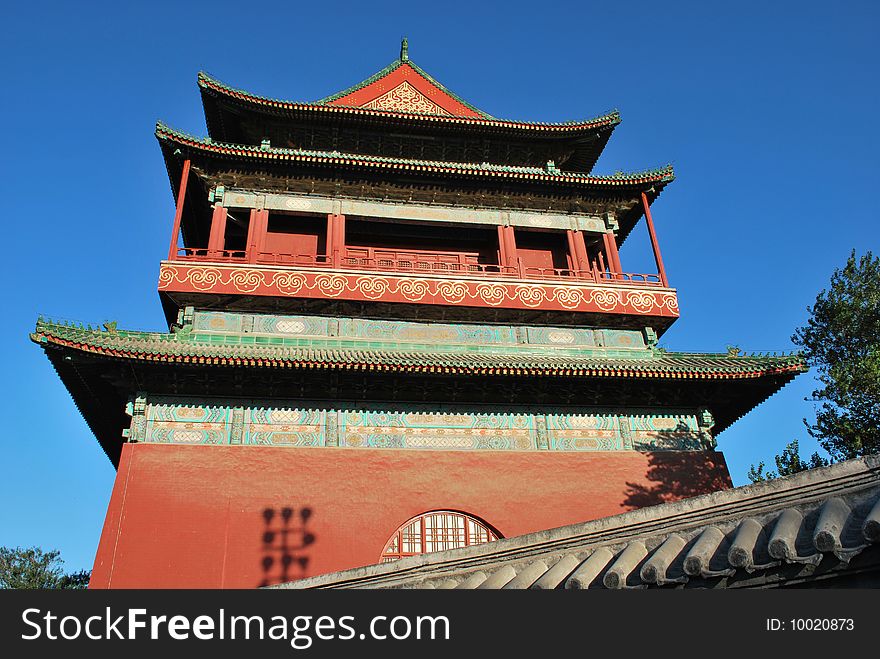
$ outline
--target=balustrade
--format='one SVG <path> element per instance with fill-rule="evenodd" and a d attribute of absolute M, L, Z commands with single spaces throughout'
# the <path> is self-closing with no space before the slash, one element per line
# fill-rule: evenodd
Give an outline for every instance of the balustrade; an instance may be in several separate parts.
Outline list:
<path fill-rule="evenodd" d="M 490 263 L 480 263 L 478 253 L 463 253 L 396 250 L 367 247 L 346 246 L 339 256 L 339 269 L 427 275 L 483 276 L 537 280 L 573 280 L 581 282 L 612 283 L 642 286 L 664 286 L 659 274 L 613 272 L 601 255 L 591 263 L 591 269 L 555 268 L 525 266 L 518 257 L 515 265 L 502 265 Z M 253 263 L 314 268 L 333 268 L 333 259 L 331 255 L 269 253 L 259 251 L 254 258 Z M 197 261 L 201 262 L 242 263 L 249 261 L 246 250 L 216 250 L 204 248 L 179 248 L 176 254 L 176 260 Z"/>

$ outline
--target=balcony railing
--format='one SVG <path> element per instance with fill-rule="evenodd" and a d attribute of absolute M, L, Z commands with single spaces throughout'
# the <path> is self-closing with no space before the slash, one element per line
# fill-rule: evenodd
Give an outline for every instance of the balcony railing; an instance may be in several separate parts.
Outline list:
<path fill-rule="evenodd" d="M 185 261 L 248 263 L 310 267 L 321 267 L 421 275 L 441 275 L 482 276 L 542 280 L 558 280 L 601 283 L 620 283 L 639 286 L 661 287 L 662 283 L 659 274 L 623 273 L 613 272 L 606 268 L 603 259 L 593 261 L 591 268 L 586 270 L 527 266 L 519 258 L 516 265 L 481 264 L 477 253 L 425 252 L 405 251 L 360 247 L 346 247 L 341 254 L 327 255 L 271 253 L 259 252 L 251 254 L 243 250 L 210 250 L 203 248 L 179 248 L 176 259 Z"/>
<path fill-rule="evenodd" d="M 247 262 L 247 253 L 243 250 L 209 250 L 205 248 L 191 248 L 184 247 L 178 248 L 176 260 L 202 261 L 236 261 Z"/>

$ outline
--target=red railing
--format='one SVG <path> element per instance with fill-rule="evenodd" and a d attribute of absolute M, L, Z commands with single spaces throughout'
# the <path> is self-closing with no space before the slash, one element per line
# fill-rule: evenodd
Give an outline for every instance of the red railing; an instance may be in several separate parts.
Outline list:
<path fill-rule="evenodd" d="M 177 252 L 177 259 L 182 260 L 209 261 L 214 261 L 218 260 L 225 261 L 246 261 L 247 253 L 243 250 L 209 250 L 206 248 L 194 248 L 180 247 Z"/>
<path fill-rule="evenodd" d="M 261 252 L 256 255 L 254 262 L 262 264 L 285 265 L 294 265 L 310 267 L 332 267 L 332 262 L 331 257 L 323 255 L 302 254 L 267 253 Z"/>
<path fill-rule="evenodd" d="M 326 267 L 412 274 L 452 274 L 546 280 L 559 280 L 602 283 L 620 283 L 641 286 L 662 286 L 659 274 L 618 273 L 608 270 L 601 256 L 588 270 L 525 266 L 519 258 L 515 266 L 480 263 L 478 253 L 466 253 L 405 251 L 360 247 L 346 247 L 343 253 L 331 255 L 267 253 L 261 252 L 250 255 L 243 250 L 210 250 L 203 248 L 179 248 L 176 259 L 195 261 L 225 261 L 292 266 L 317 267 Z"/>
<path fill-rule="evenodd" d="M 516 274 L 515 269 L 497 265 L 480 263 L 478 253 L 435 252 L 392 250 L 378 248 L 356 247 L 347 247 L 340 259 L 341 267 L 399 272 L 426 273 L 449 273 L 478 274 L 482 273 L 503 274 Z"/>

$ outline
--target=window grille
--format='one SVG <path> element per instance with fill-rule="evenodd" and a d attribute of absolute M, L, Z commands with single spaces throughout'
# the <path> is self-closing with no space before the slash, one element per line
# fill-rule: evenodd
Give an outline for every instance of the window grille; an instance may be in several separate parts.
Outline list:
<path fill-rule="evenodd" d="M 395 532 L 385 546 L 381 558 L 381 562 L 391 562 L 407 556 L 459 548 L 497 540 L 499 536 L 480 521 L 466 514 L 449 511 L 433 511 L 419 516 L 408 521 Z"/>

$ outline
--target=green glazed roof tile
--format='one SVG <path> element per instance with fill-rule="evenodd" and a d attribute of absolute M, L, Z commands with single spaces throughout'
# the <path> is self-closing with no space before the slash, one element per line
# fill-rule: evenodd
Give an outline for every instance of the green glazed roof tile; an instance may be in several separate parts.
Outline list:
<path fill-rule="evenodd" d="M 640 172 L 617 172 L 611 175 L 595 175 L 578 172 L 567 172 L 536 167 L 500 165 L 488 163 L 465 163 L 450 161 L 436 161 L 322 151 L 234 144 L 215 142 L 205 138 L 199 138 L 171 128 L 158 121 L 156 128 L 156 136 L 162 142 L 172 142 L 231 157 L 246 157 L 271 161 L 311 162 L 323 164 L 402 169 L 413 171 L 436 172 L 489 177 L 495 176 L 534 179 L 550 182 L 575 183 L 598 185 L 618 185 L 654 183 L 666 184 L 675 178 L 672 165 Z"/>
<path fill-rule="evenodd" d="M 459 349 L 441 349 L 400 345 L 369 349 L 364 344 L 350 348 L 334 347 L 331 340 L 321 347 L 231 343 L 218 344 L 197 340 L 186 332 L 174 334 L 117 330 L 107 331 L 40 320 L 30 338 L 43 346 L 52 345 L 72 350 L 118 359 L 225 365 L 247 365 L 261 367 L 353 368 L 361 370 L 398 370 L 420 372 L 451 372 L 493 374 L 533 374 L 586 376 L 674 378 L 747 378 L 784 373 L 798 373 L 807 370 L 801 354 L 758 356 L 732 356 L 725 354 L 682 353 L 655 351 L 636 351 L 632 357 L 604 357 L 589 351 L 569 350 L 563 353 L 553 349 L 500 350 L 496 347 L 477 353 Z"/>

